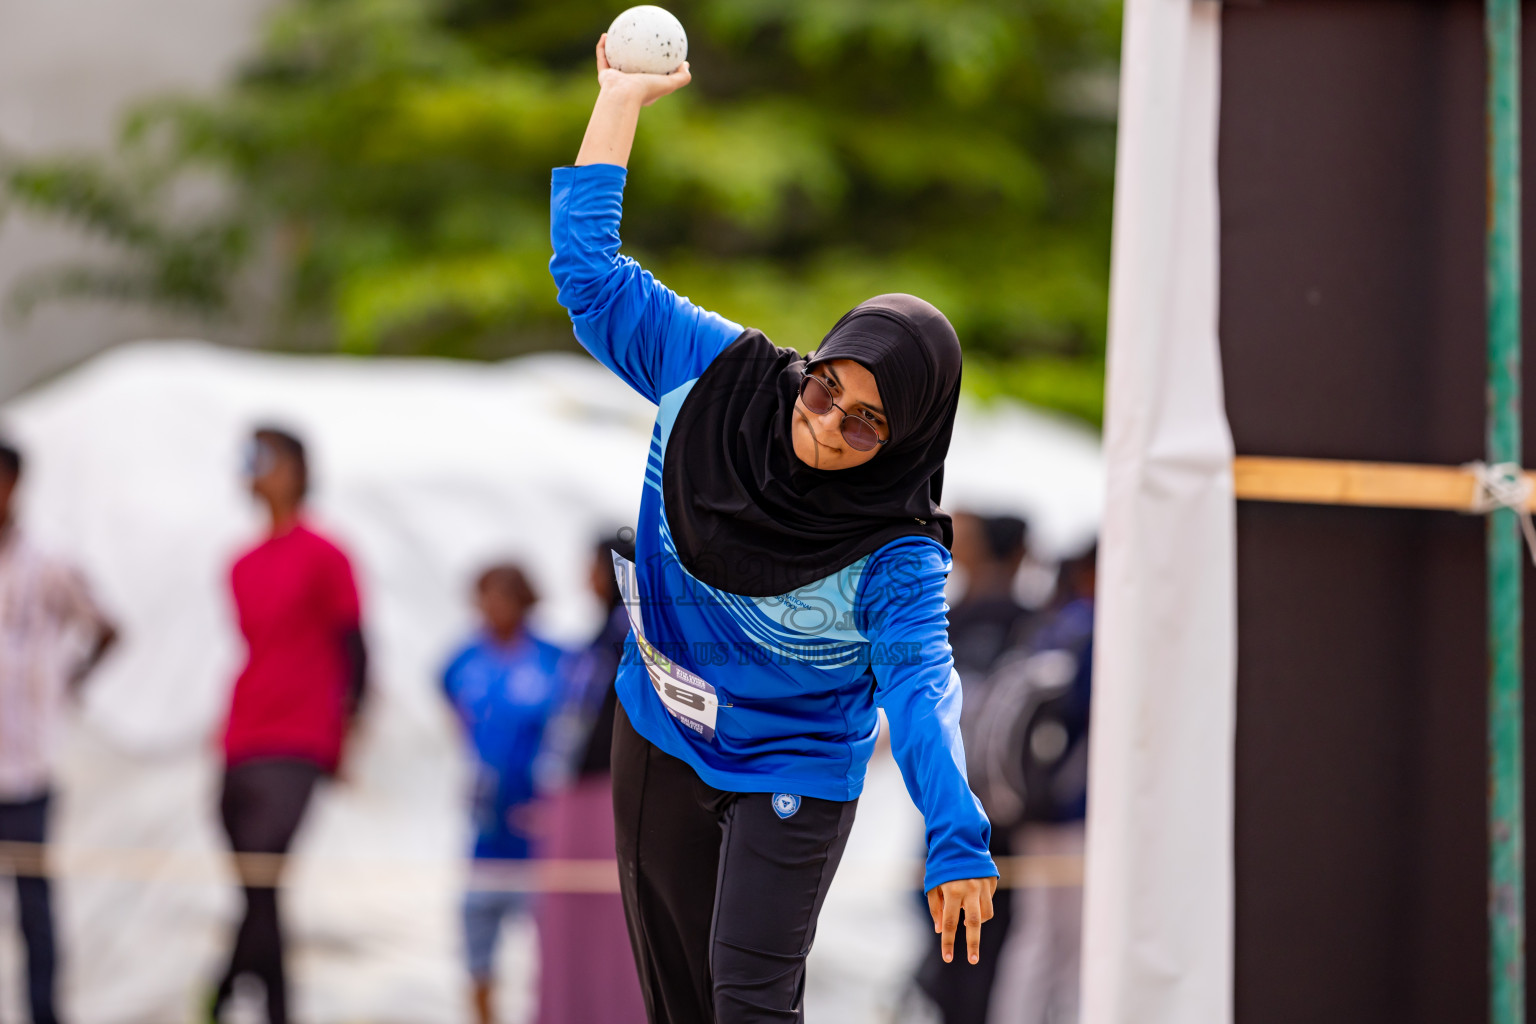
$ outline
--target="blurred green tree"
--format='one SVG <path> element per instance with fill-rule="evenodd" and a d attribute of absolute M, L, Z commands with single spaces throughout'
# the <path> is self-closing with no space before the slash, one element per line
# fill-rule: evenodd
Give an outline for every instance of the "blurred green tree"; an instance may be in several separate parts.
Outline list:
<path fill-rule="evenodd" d="M 801 350 L 811 348 L 843 311 L 874 292 L 903 290 L 929 297 L 953 318 L 967 351 L 967 386 L 981 394 L 1009 393 L 1098 422 L 1101 412 L 1120 0 L 676 0 L 671 6 L 689 30 L 693 86 L 645 112 L 633 159 L 625 226 L 626 248 L 678 291 Z M 75 223 L 116 246 L 118 259 L 40 270 L 11 297 L 22 309 L 42 301 L 87 297 L 142 301 L 221 317 L 259 317 L 273 346 L 486 357 L 575 345 L 546 268 L 548 169 L 573 159 L 595 91 L 592 44 L 622 5 L 591 0 L 288 0 L 274 12 L 257 55 L 219 96 L 152 100 L 132 111 L 111 158 L 0 159 L 0 186 L 14 204 Z M 241 283 L 267 279 L 260 299 Z"/>

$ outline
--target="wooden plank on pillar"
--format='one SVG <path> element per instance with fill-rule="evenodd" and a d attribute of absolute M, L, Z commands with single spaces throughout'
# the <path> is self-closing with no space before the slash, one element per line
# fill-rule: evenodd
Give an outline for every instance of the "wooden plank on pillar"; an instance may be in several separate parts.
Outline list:
<path fill-rule="evenodd" d="M 1476 478 L 1470 470 L 1460 467 L 1330 460 L 1256 457 L 1245 456 L 1234 459 L 1234 488 L 1238 499 L 1298 503 L 1471 511 L 1476 490 Z M 1526 510 L 1536 510 L 1536 494 L 1526 503 Z M 1525 474 L 1536 484 L 1536 474 Z"/>

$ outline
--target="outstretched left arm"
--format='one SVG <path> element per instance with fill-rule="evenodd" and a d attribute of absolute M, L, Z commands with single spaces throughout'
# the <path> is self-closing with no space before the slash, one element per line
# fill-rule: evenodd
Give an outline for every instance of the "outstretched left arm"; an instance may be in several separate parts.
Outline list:
<path fill-rule="evenodd" d="M 877 700 L 886 712 L 891 731 L 892 750 L 912 798 L 925 817 L 928 850 L 924 885 L 945 960 L 952 958 L 955 933 L 963 910 L 969 961 L 978 962 L 980 925 L 991 917 L 998 872 L 988 851 L 991 826 L 968 784 L 959 727 L 961 692 L 948 641 L 943 586 L 949 567 L 949 556 L 935 542 L 920 540 L 894 544 L 871 557 L 860 587 L 861 632 L 870 639 Z"/>

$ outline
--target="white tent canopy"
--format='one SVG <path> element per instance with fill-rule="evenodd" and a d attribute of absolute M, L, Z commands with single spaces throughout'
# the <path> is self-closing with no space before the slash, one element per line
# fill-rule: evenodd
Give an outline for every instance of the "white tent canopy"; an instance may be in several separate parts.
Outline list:
<path fill-rule="evenodd" d="M 467 582 L 488 559 L 524 562 L 542 593 L 538 625 L 555 640 L 578 641 L 594 626 L 597 610 L 585 583 L 592 542 L 635 516 L 654 409 L 588 358 L 548 354 L 496 365 L 253 354 L 192 343 L 145 343 L 117 350 L 5 407 L 0 423 L 29 459 L 20 517 L 29 537 L 83 567 L 125 638 L 93 682 L 64 746 L 56 829 L 61 865 L 84 866 L 90 849 L 151 847 L 205 854 L 221 846 L 213 815 L 217 731 L 241 653 L 226 594 L 226 570 L 237 552 L 259 535 L 260 522 L 240 482 L 240 447 L 253 426 L 267 421 L 299 432 L 311 449 L 314 515 L 351 553 L 361 586 L 377 696 L 343 784 L 325 792 L 303 833 L 288 905 L 300 952 L 294 984 L 300 1017 L 313 1021 L 458 1021 L 465 1016 L 453 908 L 465 835 L 458 797 L 461 755 L 435 683 L 444 655 L 470 625 Z M 146 860 L 133 878 L 66 877 L 61 887 L 68 1007 L 84 1023 L 184 1020 L 217 964 L 235 901 L 226 879 Z M 1047 556 L 1077 548 L 1096 532 L 1104 488 L 1097 442 L 1091 433 L 1017 405 L 962 408 L 946 477 L 946 506 L 1023 514 Z M 884 970 L 891 1002 L 924 934 L 906 893 L 859 894 L 856 884 L 829 899 L 808 994 L 838 1020 L 871 1019 L 879 1006 L 864 984 Z M 898 785 L 881 784 L 878 769 L 848 856 L 902 860 L 915 856 L 922 832 Z M 0 1019 L 16 1019 L 16 986 L 2 973 Z M 338 885 L 322 865 L 356 864 L 357 885 Z M 865 944 L 871 923 L 889 919 L 881 944 Z M 838 942 L 877 946 L 840 958 Z M 526 960 L 526 940 L 507 955 Z"/>

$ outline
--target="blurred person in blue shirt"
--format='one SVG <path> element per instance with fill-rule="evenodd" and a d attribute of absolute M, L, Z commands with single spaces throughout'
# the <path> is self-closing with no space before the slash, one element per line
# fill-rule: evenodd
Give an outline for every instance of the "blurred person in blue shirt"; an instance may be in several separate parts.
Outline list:
<path fill-rule="evenodd" d="M 519 861 L 530 858 L 533 839 L 534 764 L 543 741 L 546 724 L 561 695 L 560 669 L 564 652 L 528 632 L 524 619 L 538 598 L 523 570 L 509 563 L 488 568 L 477 579 L 475 594 L 483 625 L 451 660 L 443 676 L 444 687 L 477 757 L 472 814 L 476 832 L 474 856 L 477 863 Z M 476 1015 L 480 1024 L 491 1024 L 495 953 L 502 924 L 508 916 L 528 912 L 528 894 L 491 884 L 501 880 L 477 871 L 463 905 L 463 926 Z"/>

